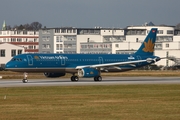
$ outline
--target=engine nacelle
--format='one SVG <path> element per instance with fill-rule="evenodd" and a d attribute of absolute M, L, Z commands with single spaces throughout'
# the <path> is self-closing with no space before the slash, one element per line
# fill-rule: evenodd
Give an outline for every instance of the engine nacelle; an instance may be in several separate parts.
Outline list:
<path fill-rule="evenodd" d="M 43 74 L 47 77 L 54 78 L 58 77 L 65 76 L 65 73 L 50 73 L 46 72 Z"/>
<path fill-rule="evenodd" d="M 100 75 L 100 71 L 96 69 L 92 68 L 85 68 L 78 70 L 78 76 L 81 77 L 92 77 L 99 76 Z"/>

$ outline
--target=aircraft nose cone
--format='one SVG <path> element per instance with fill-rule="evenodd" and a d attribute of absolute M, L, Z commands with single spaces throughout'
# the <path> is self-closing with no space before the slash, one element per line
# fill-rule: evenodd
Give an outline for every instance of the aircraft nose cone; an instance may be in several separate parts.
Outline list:
<path fill-rule="evenodd" d="M 11 68 L 10 67 L 9 61 L 7 64 L 6 62 L 5 69 Z"/>
<path fill-rule="evenodd" d="M 7 63 L 5 66 L 5 69 L 9 67 L 9 65 Z"/>

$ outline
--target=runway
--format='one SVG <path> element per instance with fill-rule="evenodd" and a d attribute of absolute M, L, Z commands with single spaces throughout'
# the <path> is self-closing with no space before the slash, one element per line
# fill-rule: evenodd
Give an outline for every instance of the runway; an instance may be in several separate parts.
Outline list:
<path fill-rule="evenodd" d="M 103 77 L 103 79 L 101 82 L 97 82 L 93 81 L 93 78 L 79 78 L 81 79 L 77 82 L 73 82 L 68 78 L 50 79 L 29 79 L 28 83 L 21 83 L 23 82 L 19 79 L 14 79 L 16 80 L 10 79 L 1 79 L 0 82 L 0 87 L 22 87 L 39 86 L 76 86 L 93 85 L 113 85 L 136 84 L 180 84 L 180 77 Z"/>

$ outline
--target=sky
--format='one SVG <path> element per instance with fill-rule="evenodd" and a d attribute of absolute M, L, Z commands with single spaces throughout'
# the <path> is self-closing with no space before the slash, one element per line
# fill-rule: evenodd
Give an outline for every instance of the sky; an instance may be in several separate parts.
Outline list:
<path fill-rule="evenodd" d="M 159 25 L 163 24 L 170 25 L 174 26 L 180 23 L 180 14 L 179 16 L 180 10 L 180 0 L 1 0 L 0 5 L 0 25 L 5 20 L 7 25 L 13 26 L 18 25 L 29 24 L 33 22 L 38 22 L 42 24 L 42 26 L 46 26 L 47 28 L 58 27 L 67 27 L 88 28 L 86 27 L 93 28 L 96 26 L 103 27 L 108 27 L 112 28 L 113 27 L 124 28 L 128 26 L 134 25 L 141 25 L 147 22 L 152 22 L 156 25 Z"/>

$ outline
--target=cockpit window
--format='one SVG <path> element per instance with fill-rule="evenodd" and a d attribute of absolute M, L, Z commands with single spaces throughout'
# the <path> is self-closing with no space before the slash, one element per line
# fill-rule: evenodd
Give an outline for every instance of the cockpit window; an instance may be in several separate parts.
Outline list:
<path fill-rule="evenodd" d="M 22 61 L 22 59 L 20 58 L 12 58 L 11 61 Z"/>

